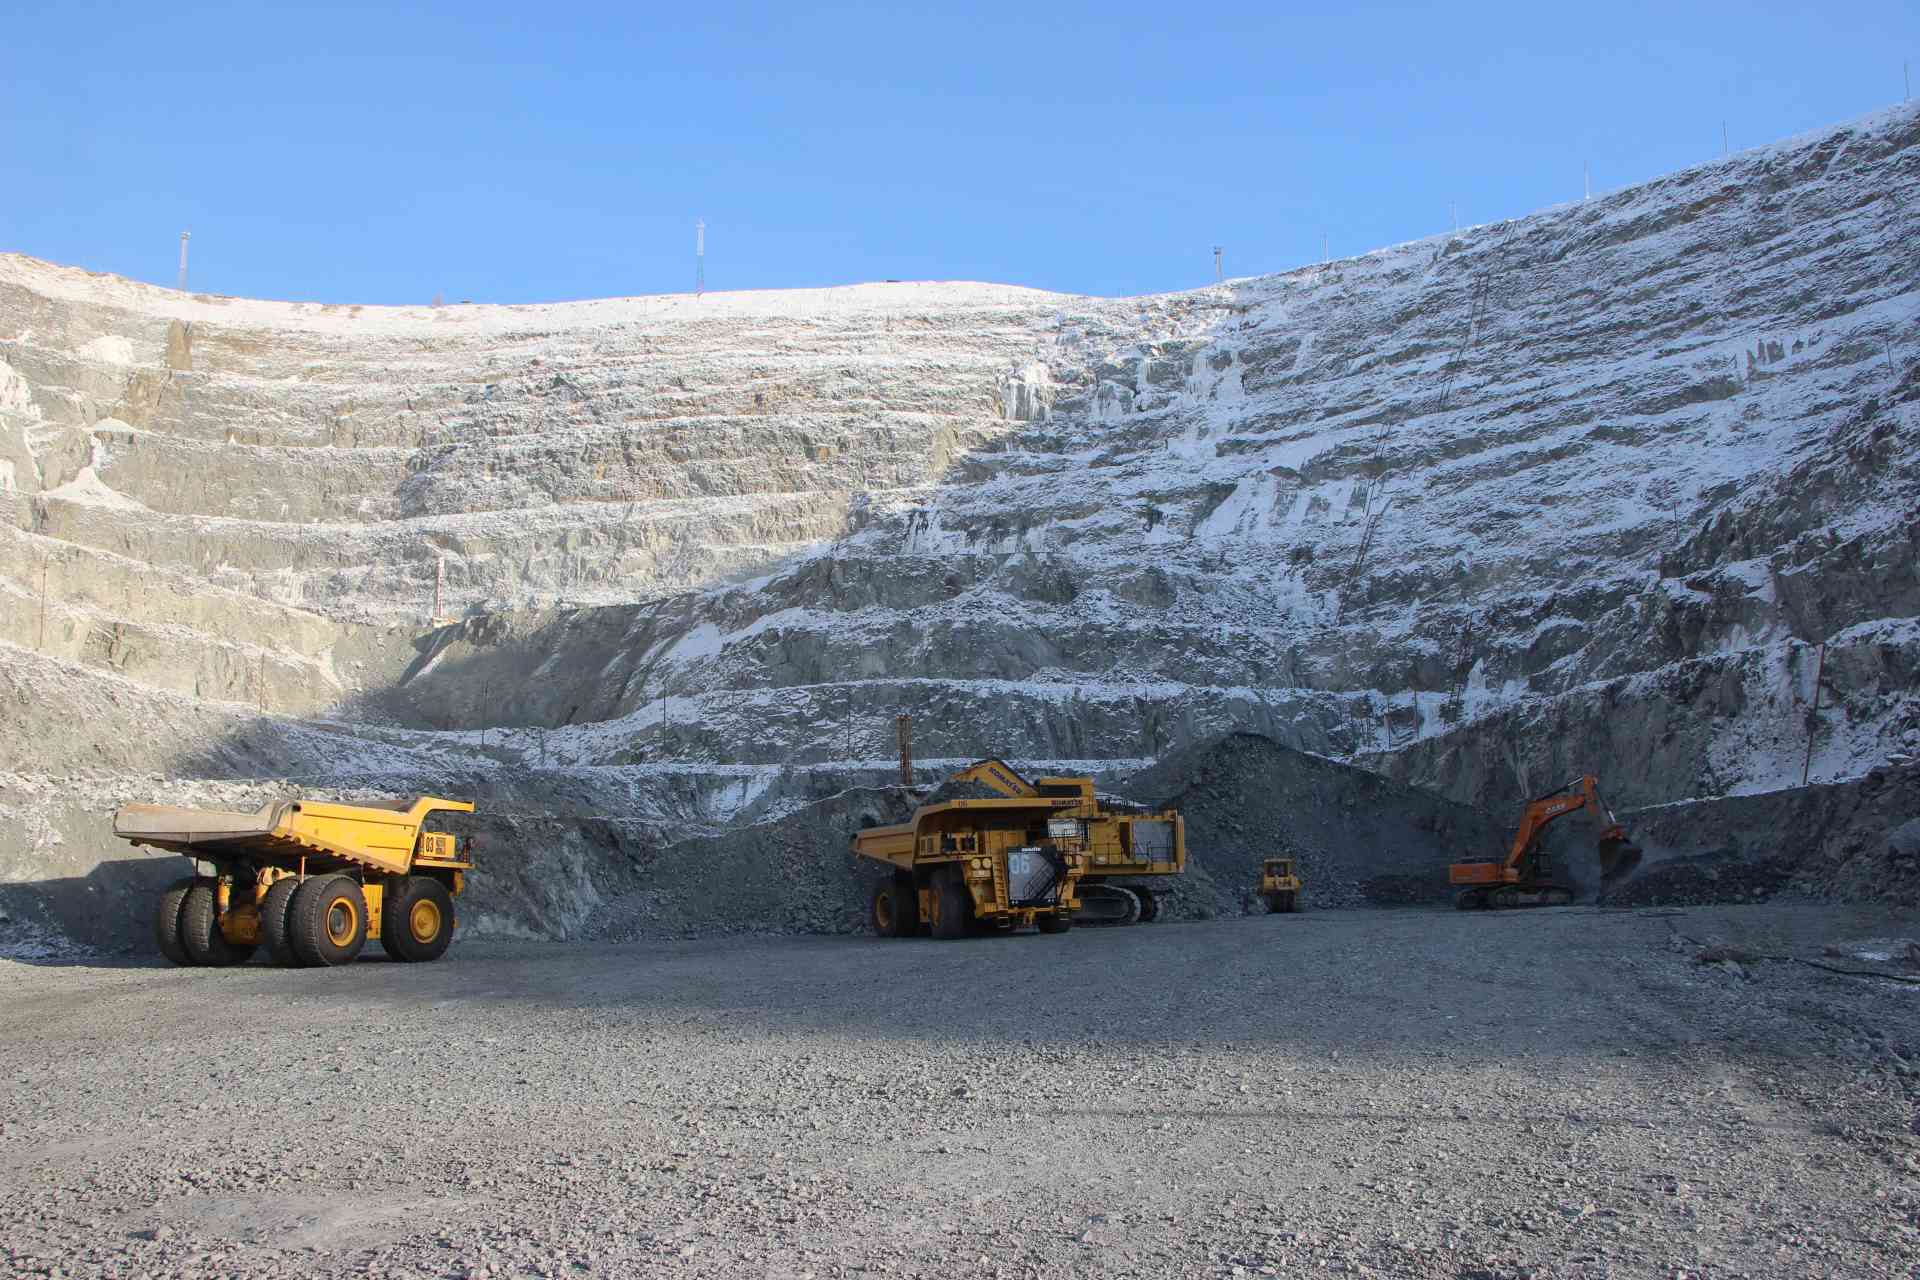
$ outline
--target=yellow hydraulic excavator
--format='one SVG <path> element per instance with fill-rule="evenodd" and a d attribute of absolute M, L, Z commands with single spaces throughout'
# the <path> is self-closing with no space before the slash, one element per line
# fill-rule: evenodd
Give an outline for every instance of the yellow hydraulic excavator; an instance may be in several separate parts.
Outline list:
<path fill-rule="evenodd" d="M 1624 828 L 1600 797 L 1596 777 L 1586 774 L 1532 801 L 1526 808 L 1505 860 L 1456 863 L 1449 866 L 1450 883 L 1465 887 L 1456 899 L 1457 908 L 1467 910 L 1568 905 L 1576 895 L 1573 886 L 1557 878 L 1540 843 L 1546 826 L 1561 817 L 1587 808 L 1603 824 L 1598 843 L 1602 894 L 1639 865 L 1643 852 L 1629 841 Z"/>
<path fill-rule="evenodd" d="M 1097 797 L 1093 779 L 1085 777 L 1044 777 L 1028 780 L 1002 760 L 987 758 L 948 777 L 944 787 L 959 787 L 971 782 L 1010 799 L 1046 799 L 1054 802 L 1049 821 L 1050 835 L 1064 849 L 1084 855 L 1084 867 L 1075 885 L 1080 904 L 1074 914 L 1075 924 L 1122 925 L 1155 921 L 1167 878 L 1185 870 L 1184 821 L 1176 811 L 1153 812 L 1141 806 L 1116 806 Z"/>

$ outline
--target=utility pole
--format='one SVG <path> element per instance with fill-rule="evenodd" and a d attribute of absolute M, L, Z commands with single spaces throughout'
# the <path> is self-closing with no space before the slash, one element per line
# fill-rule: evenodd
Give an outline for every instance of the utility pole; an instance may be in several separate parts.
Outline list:
<path fill-rule="evenodd" d="M 178 291 L 185 292 L 187 288 L 188 274 L 188 244 L 190 237 L 190 231 L 182 230 L 180 237 L 180 251 L 177 284 Z"/>
<path fill-rule="evenodd" d="M 1450 214 L 1453 232 L 1458 233 L 1457 201 L 1450 201 Z"/>
<path fill-rule="evenodd" d="M 1222 258 L 1222 247 L 1217 245 L 1213 247 L 1213 255 L 1215 263 L 1216 273 L 1216 282 L 1223 281 Z"/>
<path fill-rule="evenodd" d="M 1583 200 L 1587 200 L 1591 198 L 1591 184 L 1590 161 L 1583 163 L 1583 175 L 1584 189 Z"/>
<path fill-rule="evenodd" d="M 1727 122 L 1723 119 L 1723 158 L 1730 157 L 1730 145 Z"/>
<path fill-rule="evenodd" d="M 1330 261 L 1330 237 L 1329 233 L 1323 232 L 1323 264 Z"/>
<path fill-rule="evenodd" d="M 704 219 L 696 220 L 696 295 L 702 295 L 704 291 Z"/>

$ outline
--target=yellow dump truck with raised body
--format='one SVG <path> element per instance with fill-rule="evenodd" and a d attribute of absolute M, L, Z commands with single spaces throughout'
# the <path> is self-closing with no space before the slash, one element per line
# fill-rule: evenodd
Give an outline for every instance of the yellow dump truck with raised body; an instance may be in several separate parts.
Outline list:
<path fill-rule="evenodd" d="M 952 775 L 943 786 L 970 784 L 992 794 L 919 806 L 910 822 L 858 832 L 852 852 L 892 868 L 871 891 L 871 921 L 881 936 L 908 937 L 926 931 L 943 939 L 1030 923 L 1046 933 L 1065 932 L 1089 905 L 1107 906 L 1098 922 L 1128 923 L 1143 918 L 1142 903 L 1153 896 L 1096 882 L 1111 877 L 1177 872 L 1184 863 L 1183 829 L 1178 813 L 1122 814 L 1101 807 L 1089 778 L 1043 778 L 1031 783 L 1003 761 L 989 758 Z"/>
<path fill-rule="evenodd" d="M 142 804 L 122 805 L 114 815 L 114 833 L 132 844 L 175 852 L 203 864 L 200 874 L 177 881 L 161 895 L 154 923 L 161 954 L 180 965 L 228 966 L 244 963 L 263 942 L 277 963 L 292 967 L 351 963 L 370 936 L 378 938 L 390 958 L 403 961 L 431 961 L 445 953 L 456 927 L 454 904 L 472 864 L 452 834 L 422 830 L 435 812 L 472 813 L 472 803 L 429 796 L 389 804 L 348 805 L 305 799 L 269 803 L 253 814 Z"/>

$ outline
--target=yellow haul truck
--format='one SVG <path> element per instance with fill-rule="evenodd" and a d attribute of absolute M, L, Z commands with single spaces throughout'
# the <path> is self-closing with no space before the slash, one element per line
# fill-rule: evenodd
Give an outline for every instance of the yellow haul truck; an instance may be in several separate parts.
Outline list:
<path fill-rule="evenodd" d="M 1085 855 L 1086 865 L 1077 882 L 1076 922 L 1103 926 L 1153 922 L 1159 914 L 1159 897 L 1167 878 L 1182 873 L 1185 864 L 1184 823 L 1177 811 L 1155 812 L 1139 806 L 1106 807 L 1097 799 L 1093 779 L 1085 777 L 1042 777 L 1029 781 L 1001 760 L 991 759 L 978 762 L 950 776 L 946 785 L 973 783 L 1012 799 L 1039 799 L 1051 802 L 1057 844 Z"/>
<path fill-rule="evenodd" d="M 1184 866 L 1184 827 L 1177 812 L 1125 814 L 1101 808 L 1088 778 L 1043 778 L 1031 783 L 1003 761 L 989 758 L 952 775 L 946 785 L 971 783 L 995 795 L 920 806 L 909 823 L 858 832 L 853 843 L 854 853 L 892 865 L 892 874 L 875 885 L 871 904 L 873 925 L 883 937 L 914 936 L 924 927 L 940 938 L 1031 922 L 1043 932 L 1064 932 L 1076 921 L 1130 923 L 1157 915 L 1151 890 L 1105 883 L 1115 878 L 1175 874 Z"/>
<path fill-rule="evenodd" d="M 1002 796 L 993 798 L 961 799 L 920 806 L 908 823 L 866 829 L 853 836 L 853 853 L 887 865 L 892 871 L 875 885 L 870 902 L 872 924 L 882 937 L 913 937 L 927 931 L 941 940 L 1031 923 L 1045 934 L 1068 931 L 1076 905 L 1075 885 L 1086 864 L 1085 853 L 1066 838 L 1067 823 L 1054 815 L 1069 802 L 1043 797 Z"/>
<path fill-rule="evenodd" d="M 339 965 L 355 960 L 369 936 L 378 937 L 389 956 L 400 961 L 431 961 L 445 953 L 456 926 L 453 899 L 462 892 L 470 863 L 451 834 L 422 831 L 423 823 L 435 812 L 472 813 L 470 802 L 425 797 L 390 804 L 346 805 L 306 799 L 270 803 L 254 814 L 139 804 L 121 806 L 114 815 L 114 833 L 133 844 L 176 852 L 211 867 L 211 872 L 178 881 L 161 896 L 154 926 L 159 950 L 177 965 L 229 966 L 245 962 L 264 941 L 276 963 L 289 966 Z"/>

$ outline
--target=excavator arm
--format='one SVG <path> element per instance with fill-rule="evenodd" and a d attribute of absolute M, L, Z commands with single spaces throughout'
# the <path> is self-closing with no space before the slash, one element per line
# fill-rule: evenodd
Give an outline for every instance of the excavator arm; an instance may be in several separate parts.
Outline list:
<path fill-rule="evenodd" d="M 951 775 L 945 783 L 977 782 L 1008 798 L 1034 798 L 1041 794 L 1038 788 L 1023 777 L 1009 765 L 997 758 L 989 758 L 975 763 Z"/>
<path fill-rule="evenodd" d="M 1535 851 L 1544 829 L 1558 818 L 1590 806 L 1598 813 L 1606 813 L 1599 797 L 1596 778 L 1586 775 L 1530 802 L 1524 812 L 1504 866 L 1510 871 L 1522 870 Z"/>

